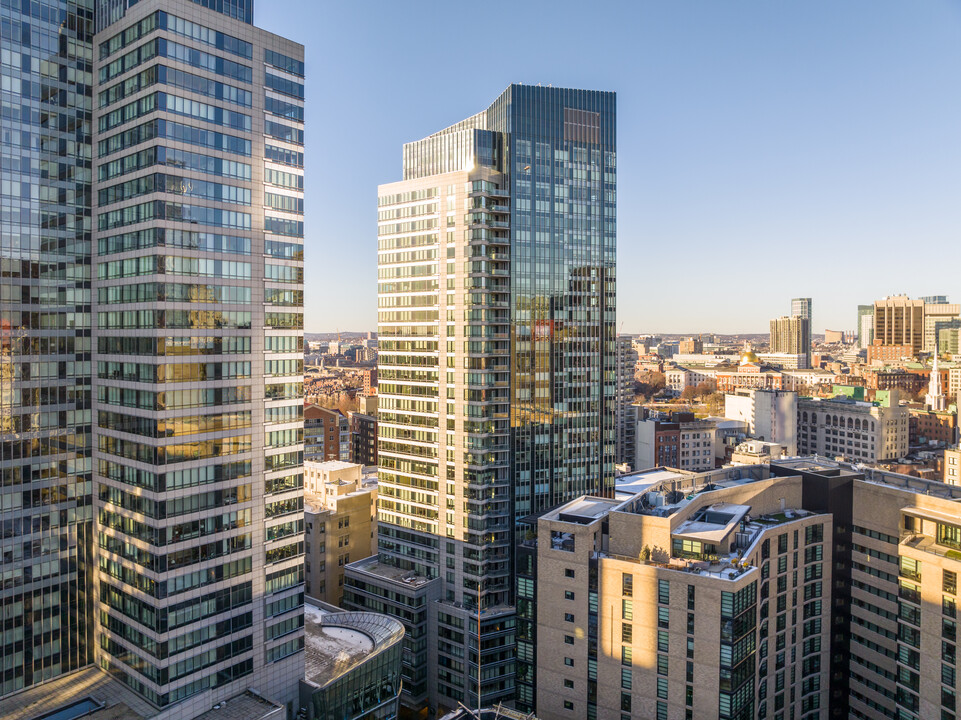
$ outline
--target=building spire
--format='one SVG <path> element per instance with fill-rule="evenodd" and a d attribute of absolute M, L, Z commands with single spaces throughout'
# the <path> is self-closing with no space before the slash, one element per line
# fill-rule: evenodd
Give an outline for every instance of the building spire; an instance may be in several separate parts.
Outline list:
<path fill-rule="evenodd" d="M 942 390 L 941 376 L 938 366 L 938 354 L 935 350 L 933 365 L 931 372 L 928 391 L 925 401 L 929 409 L 936 412 L 942 412 L 946 410 L 946 400 Z"/>

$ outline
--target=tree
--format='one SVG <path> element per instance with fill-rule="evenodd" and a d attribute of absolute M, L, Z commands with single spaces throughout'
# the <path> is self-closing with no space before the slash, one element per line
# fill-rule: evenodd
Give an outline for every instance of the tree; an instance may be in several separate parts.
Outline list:
<path fill-rule="evenodd" d="M 725 408 L 725 395 L 722 393 L 715 393 L 709 394 L 704 400 L 710 415 L 718 416 L 723 415 Z"/>
<path fill-rule="evenodd" d="M 642 395 L 650 397 L 663 390 L 666 385 L 666 379 L 663 373 L 656 372 L 650 372 L 640 373 L 635 376 L 636 380 L 634 389 L 635 395 Z"/>
<path fill-rule="evenodd" d="M 688 386 L 684 388 L 681 394 L 681 399 L 688 401 L 693 401 L 697 394 L 697 389 L 693 386 Z"/>
<path fill-rule="evenodd" d="M 697 397 L 704 397 L 715 393 L 717 389 L 716 381 L 712 379 L 708 379 L 698 384 L 695 389 Z"/>

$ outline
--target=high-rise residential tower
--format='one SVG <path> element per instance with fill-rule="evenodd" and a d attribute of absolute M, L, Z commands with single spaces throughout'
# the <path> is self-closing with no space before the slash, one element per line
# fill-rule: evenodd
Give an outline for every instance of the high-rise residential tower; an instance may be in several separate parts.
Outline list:
<path fill-rule="evenodd" d="M 99 560 L 94 608 L 101 617 L 96 663 L 161 709 L 186 700 L 180 718 L 252 685 L 281 702 L 294 702 L 303 666 L 303 259 L 304 62 L 301 45 L 251 26 L 251 1 L 145 0 L 124 5 L 103 1 L 94 46 L 93 302 L 94 306 L 93 487 Z"/>
<path fill-rule="evenodd" d="M 637 407 L 633 405 L 634 398 L 635 370 L 638 356 L 630 336 L 622 335 L 616 338 L 616 373 L 617 381 L 615 415 L 616 421 L 616 447 L 615 458 L 617 463 L 628 463 L 633 465 L 635 461 L 635 438 L 637 422 Z"/>
<path fill-rule="evenodd" d="M 775 353 L 802 354 L 810 356 L 811 346 L 810 321 L 802 316 L 786 316 L 770 320 L 770 352 Z"/>
<path fill-rule="evenodd" d="M 858 340 L 858 346 L 861 350 L 873 345 L 874 333 L 874 306 L 873 305 L 858 305 L 858 322 L 857 326 Z"/>
<path fill-rule="evenodd" d="M 302 330 L 303 167 L 303 47 L 253 27 L 251 0 L 101 0 L 28 6 L 16 13 L 18 46 L 3 45 L 17 76 L 17 129 L 5 122 L 3 188 L 17 188 L 19 211 L 4 215 L 2 250 L 2 443 L 4 585 L 3 696 L 95 663 L 152 705 L 156 718 L 192 717 L 250 686 L 292 705 L 303 670 Z"/>
<path fill-rule="evenodd" d="M 925 304 L 924 300 L 912 300 L 902 295 L 883 298 L 875 302 L 873 307 L 874 323 L 874 343 L 883 346 L 901 346 L 910 347 L 911 351 L 915 355 L 922 351 L 924 344 L 924 326 Z"/>
<path fill-rule="evenodd" d="M 925 301 L 924 310 L 924 335 L 922 351 L 928 353 L 936 353 L 939 346 L 939 339 L 942 332 L 961 329 L 961 305 L 954 303 Z M 940 300 L 942 296 L 937 296 L 935 300 Z"/>
<path fill-rule="evenodd" d="M 515 587 L 515 548 L 519 520 L 586 492 L 605 493 L 613 487 L 615 442 L 615 282 L 616 224 L 615 95 L 611 93 L 513 84 L 485 111 L 404 148 L 404 180 L 379 188 L 379 557 L 353 564 L 346 575 L 345 606 L 396 613 L 406 622 L 405 703 L 446 707 L 478 703 L 478 663 L 481 705 L 513 698 L 515 691 L 515 655 L 526 664 L 516 671 L 518 704 L 533 701 L 533 615 L 523 587 Z"/>

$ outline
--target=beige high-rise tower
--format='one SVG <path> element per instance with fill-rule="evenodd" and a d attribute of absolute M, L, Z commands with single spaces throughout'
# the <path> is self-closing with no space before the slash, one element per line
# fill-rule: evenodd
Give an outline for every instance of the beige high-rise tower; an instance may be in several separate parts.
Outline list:
<path fill-rule="evenodd" d="M 303 227 L 304 57 L 301 45 L 251 26 L 251 0 L 101 2 L 94 47 L 93 326 L 93 488 L 99 561 L 93 591 L 98 618 L 96 664 L 156 706 L 160 718 L 190 718 L 250 687 L 294 710 L 303 674 L 304 521 L 303 508 Z"/>
<path fill-rule="evenodd" d="M 883 346 L 898 345 L 911 346 L 914 355 L 921 352 L 924 344 L 924 324 L 925 304 L 923 300 L 912 300 L 905 296 L 900 295 L 881 299 L 874 303 L 874 342 Z"/>
<path fill-rule="evenodd" d="M 770 323 L 770 353 L 785 353 L 794 355 L 801 354 L 809 355 L 811 347 L 810 320 L 802 316 L 788 316 L 772 319 Z"/>

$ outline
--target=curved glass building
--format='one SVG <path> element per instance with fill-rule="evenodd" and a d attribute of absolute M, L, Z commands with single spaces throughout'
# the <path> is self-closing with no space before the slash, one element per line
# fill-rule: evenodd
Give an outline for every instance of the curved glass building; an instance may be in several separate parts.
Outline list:
<path fill-rule="evenodd" d="M 386 615 L 363 612 L 327 612 L 308 604 L 305 608 L 306 646 L 305 665 L 306 679 L 301 682 L 300 705 L 309 720 L 391 720 L 397 717 L 401 687 L 401 659 L 405 629 L 402 623 Z"/>

